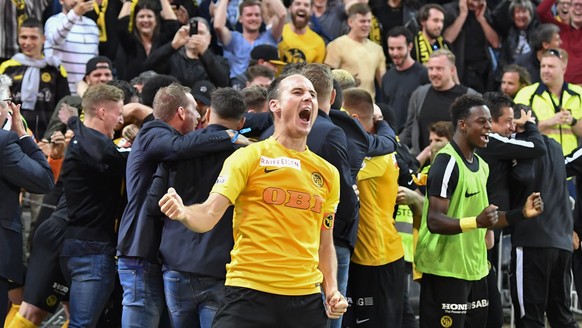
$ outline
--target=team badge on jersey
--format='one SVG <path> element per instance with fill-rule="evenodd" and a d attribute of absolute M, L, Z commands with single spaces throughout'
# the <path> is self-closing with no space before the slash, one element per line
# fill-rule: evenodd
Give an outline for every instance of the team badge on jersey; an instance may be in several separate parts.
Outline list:
<path fill-rule="evenodd" d="M 447 315 L 441 317 L 440 322 L 442 327 L 447 328 L 451 327 L 453 323 L 453 321 L 451 317 Z"/>
<path fill-rule="evenodd" d="M 320 188 L 323 187 L 324 183 L 324 180 L 322 176 L 319 172 L 313 172 L 312 175 L 312 180 L 316 186 Z"/>
<path fill-rule="evenodd" d="M 45 72 L 41 74 L 41 80 L 46 83 L 47 83 L 51 82 L 52 78 L 51 74 L 47 72 Z"/>
<path fill-rule="evenodd" d="M 46 300 L 46 305 L 50 307 L 56 305 L 57 301 L 57 297 L 54 295 L 50 295 Z"/>

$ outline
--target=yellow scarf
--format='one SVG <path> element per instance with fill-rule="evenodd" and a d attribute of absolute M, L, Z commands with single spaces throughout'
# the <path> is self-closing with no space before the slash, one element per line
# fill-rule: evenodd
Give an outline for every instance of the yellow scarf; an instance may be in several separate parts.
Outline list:
<path fill-rule="evenodd" d="M 133 32 L 134 18 L 134 14 L 135 8 L 139 0 L 131 0 L 132 2 L 131 11 L 130 9 L 129 19 L 128 30 L 130 33 Z"/>
<path fill-rule="evenodd" d="M 25 0 L 12 0 L 12 1 L 16 8 L 17 26 L 19 29 L 22 23 L 22 22 L 28 18 L 28 16 L 26 12 L 26 4 Z"/>
<path fill-rule="evenodd" d="M 376 17 L 372 15 L 372 22 L 369 35 L 369 39 L 375 43 L 379 45 L 382 45 L 382 40 L 380 24 Z"/>
<path fill-rule="evenodd" d="M 430 56 L 433 51 L 433 47 L 424 36 L 421 30 L 415 40 L 416 55 L 417 61 L 421 63 L 425 63 L 429 61 Z M 439 36 L 436 40 L 435 46 L 439 49 L 448 49 L 448 46 L 444 42 L 443 36 Z"/>
<path fill-rule="evenodd" d="M 97 2 L 94 2 L 94 9 L 97 15 L 97 18 L 96 23 L 99 29 L 99 41 L 102 42 L 107 42 L 107 35 L 106 26 L 105 15 L 107 8 L 108 4 L 108 0 L 102 0 L 102 2 L 100 6 Z"/>

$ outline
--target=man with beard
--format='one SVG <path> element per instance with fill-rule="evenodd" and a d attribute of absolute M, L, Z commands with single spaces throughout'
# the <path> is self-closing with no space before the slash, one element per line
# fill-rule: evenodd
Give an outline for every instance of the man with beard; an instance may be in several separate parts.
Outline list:
<path fill-rule="evenodd" d="M 318 34 L 312 31 L 308 25 L 311 18 L 311 0 L 293 0 L 290 5 L 289 10 L 292 22 L 285 24 L 282 35 L 283 37 L 278 46 L 281 59 L 287 63 L 307 62 L 308 63 L 323 63 L 325 56 L 325 42 Z"/>
<path fill-rule="evenodd" d="M 420 21 L 421 31 L 415 36 L 411 53 L 412 58 L 423 64 L 428 61 L 432 52 L 439 49 L 451 49 L 450 45 L 446 42 L 442 36 L 442 32 L 444 24 L 445 11 L 443 7 L 438 4 L 426 4 L 420 8 L 418 16 Z"/>
<path fill-rule="evenodd" d="M 394 129 L 399 132 L 403 129 L 406 121 L 408 102 L 412 93 L 421 85 L 429 83 L 427 69 L 420 63 L 414 60 L 411 56 L 412 43 L 413 37 L 411 32 L 404 27 L 400 26 L 391 29 L 388 33 L 387 41 L 388 49 L 388 53 L 394 66 L 383 76 L 382 81 L 383 102 L 388 104 L 392 109 L 396 117 Z"/>
<path fill-rule="evenodd" d="M 262 23 L 261 8 L 261 3 L 255 0 L 245 0 L 239 5 L 240 16 L 239 21 L 242 26 L 242 33 L 237 31 L 230 31 L 226 25 L 228 0 L 223 0 L 218 3 L 215 14 L 213 26 L 218 37 L 219 43 L 224 49 L 224 57 L 228 59 L 230 66 L 230 77 L 231 79 L 244 72 L 248 65 L 250 59 L 250 54 L 253 47 L 263 44 L 269 44 L 276 46 L 280 39 L 285 22 L 286 10 L 281 1 L 270 0 L 266 0 L 273 10 L 275 14 L 271 21 L 271 27 L 264 32 L 260 33 L 260 27 Z"/>

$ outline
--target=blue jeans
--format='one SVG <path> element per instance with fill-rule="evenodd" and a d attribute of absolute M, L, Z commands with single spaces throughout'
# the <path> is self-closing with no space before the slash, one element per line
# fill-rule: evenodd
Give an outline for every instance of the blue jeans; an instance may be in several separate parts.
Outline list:
<path fill-rule="evenodd" d="M 171 322 L 173 328 L 193 327 L 207 328 L 211 327 L 215 315 L 224 298 L 225 290 L 225 280 L 203 277 L 191 273 L 168 270 L 163 273 L 165 297 Z"/>
<path fill-rule="evenodd" d="M 337 279 L 338 289 L 342 295 L 346 295 L 347 290 L 349 267 L 351 255 L 351 251 L 349 247 L 340 246 L 336 245 L 335 247 L 338 264 L 337 271 Z M 335 320 L 330 320 L 331 324 L 330 325 L 331 328 L 341 328 L 342 318 Z"/>
<path fill-rule="evenodd" d="M 159 324 L 164 305 L 164 297 L 162 273 L 161 265 L 137 258 L 128 258 L 120 257 L 118 260 L 118 272 L 121 285 L 123 288 L 123 298 L 122 327 L 149 328 L 157 328 Z"/>
<path fill-rule="evenodd" d="M 110 255 L 100 254 L 75 257 L 63 257 L 62 260 L 66 266 L 71 279 L 70 292 L 70 320 L 69 327 L 74 328 L 90 328 L 95 327 L 101 314 L 107 303 L 114 288 L 115 278 L 115 261 L 114 257 Z"/>

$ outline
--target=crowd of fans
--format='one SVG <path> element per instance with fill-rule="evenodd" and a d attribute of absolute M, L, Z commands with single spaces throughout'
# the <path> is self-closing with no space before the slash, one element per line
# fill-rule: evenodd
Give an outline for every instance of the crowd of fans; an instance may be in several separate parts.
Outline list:
<path fill-rule="evenodd" d="M 71 327 L 325 327 L 502 327 L 503 311 L 497 281 L 499 236 L 511 234 L 512 249 L 508 283 L 517 327 L 541 327 L 546 319 L 554 327 L 578 327 L 572 315 L 570 293 L 572 275 L 582 294 L 581 208 L 582 164 L 582 0 L 461 0 L 420 2 L 416 0 L 109 0 L 11 1 L 1 1 L 0 34 L 0 195 L 0 224 L 0 317 L 8 327 L 37 327 L 63 302 Z M 23 225 L 18 197 L 23 190 L 32 204 L 32 221 Z M 413 279 L 421 284 L 419 317 L 411 307 L 408 295 Z"/>

